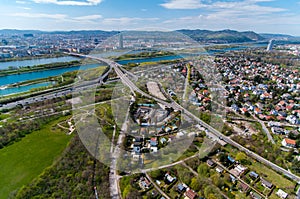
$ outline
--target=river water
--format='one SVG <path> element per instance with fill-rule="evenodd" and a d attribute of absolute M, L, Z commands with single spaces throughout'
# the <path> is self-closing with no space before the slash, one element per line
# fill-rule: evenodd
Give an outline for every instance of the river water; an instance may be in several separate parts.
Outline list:
<path fill-rule="evenodd" d="M 18 61 L 0 62 L 0 70 L 6 69 L 10 67 L 21 67 L 32 66 L 46 64 L 61 62 L 68 62 L 77 60 L 81 60 L 79 58 L 68 56 L 64 56 L 66 57 L 50 58 L 34 59 L 28 60 Z"/>

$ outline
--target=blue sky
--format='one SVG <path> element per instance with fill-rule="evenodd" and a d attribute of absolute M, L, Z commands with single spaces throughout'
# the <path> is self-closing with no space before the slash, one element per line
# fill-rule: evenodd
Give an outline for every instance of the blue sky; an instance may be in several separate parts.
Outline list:
<path fill-rule="evenodd" d="M 51 30 L 86 30 L 90 29 L 113 30 L 151 29 L 163 29 L 167 30 L 182 29 L 207 29 L 211 30 L 232 29 L 242 31 L 252 30 L 261 33 L 265 32 L 272 33 L 282 33 L 300 36 L 300 0 L 16 0 L 0 0 L 1 4 L 1 18 L 0 29 L 28 29 Z"/>

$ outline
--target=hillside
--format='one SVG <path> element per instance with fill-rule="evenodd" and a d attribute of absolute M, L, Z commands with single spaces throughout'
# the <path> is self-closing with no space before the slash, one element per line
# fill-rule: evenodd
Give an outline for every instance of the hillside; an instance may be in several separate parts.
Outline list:
<path fill-rule="evenodd" d="M 177 30 L 180 32 L 188 36 L 189 36 L 199 42 L 208 43 L 233 43 L 252 42 L 259 41 L 264 39 L 265 38 L 256 33 L 252 31 L 240 32 L 232 30 L 211 31 L 209 30 L 190 30 L 184 29 L 182 30 Z"/>

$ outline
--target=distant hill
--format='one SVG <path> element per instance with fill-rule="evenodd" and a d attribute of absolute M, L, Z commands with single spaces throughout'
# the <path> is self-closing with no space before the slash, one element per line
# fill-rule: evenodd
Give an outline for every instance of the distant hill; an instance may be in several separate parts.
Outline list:
<path fill-rule="evenodd" d="M 185 29 L 181 30 L 177 30 L 180 32 L 188 36 L 189 36 L 199 42 L 212 43 L 234 43 L 251 42 L 258 41 L 266 39 L 265 38 L 258 34 L 252 31 L 240 32 L 232 30 L 211 31 L 209 30 L 198 30 L 200 29 L 194 30 L 190 30 Z"/>
<path fill-rule="evenodd" d="M 0 34 L 37 34 L 42 33 L 42 31 L 36 30 L 25 30 L 9 29 L 2 29 L 1 31 L 0 29 Z"/>
<path fill-rule="evenodd" d="M 293 39 L 294 37 L 294 36 L 283 34 L 274 34 L 264 33 L 260 33 L 261 36 L 267 39 Z"/>
<path fill-rule="evenodd" d="M 110 34 L 115 34 L 120 33 L 117 31 L 111 31 L 93 30 L 87 30 L 69 31 L 49 31 L 31 30 L 26 30 L 8 29 L 2 29 L 4 30 L 0 30 L 0 34 L 99 34 L 103 35 Z"/>
<path fill-rule="evenodd" d="M 186 35 L 199 42 L 206 43 L 241 43 L 245 42 L 266 41 L 271 39 L 280 40 L 284 40 L 293 41 L 295 40 L 299 41 L 299 37 L 294 37 L 290 35 L 280 34 L 273 34 L 263 33 L 259 34 L 252 31 L 248 31 L 242 32 L 227 29 L 227 30 L 214 31 L 208 30 L 203 30 L 197 29 L 195 30 L 183 29 L 177 31 Z M 73 35 L 77 34 L 82 35 L 86 34 L 91 35 L 101 35 L 105 37 L 109 37 L 114 35 L 120 33 L 119 31 L 113 31 L 91 30 L 87 30 L 65 31 L 51 31 L 29 30 L 5 29 L 0 30 L 0 34 L 13 34 L 26 35 L 49 34 L 66 34 Z"/>

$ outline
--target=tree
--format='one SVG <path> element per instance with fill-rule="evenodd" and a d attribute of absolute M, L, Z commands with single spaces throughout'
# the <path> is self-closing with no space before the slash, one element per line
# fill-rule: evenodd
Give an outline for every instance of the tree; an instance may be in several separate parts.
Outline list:
<path fill-rule="evenodd" d="M 193 177 L 195 178 L 192 178 L 191 182 L 190 187 L 197 192 L 201 189 L 201 184 L 198 178 L 197 177 Z"/>
<path fill-rule="evenodd" d="M 236 160 L 239 161 L 241 161 L 247 159 L 247 157 L 245 153 L 243 152 L 239 152 L 236 156 Z"/>
<path fill-rule="evenodd" d="M 216 186 L 220 188 L 224 185 L 224 181 L 220 178 L 219 174 L 213 174 L 215 175 L 211 176 L 211 178 L 213 182 Z"/>
<path fill-rule="evenodd" d="M 138 190 L 134 189 L 131 189 L 130 191 L 125 198 L 126 199 L 138 199 L 142 198 L 140 191 L 139 193 Z"/>
<path fill-rule="evenodd" d="M 128 184 L 125 188 L 122 195 L 124 199 L 125 198 L 126 198 L 129 193 L 130 192 L 132 188 L 130 184 Z"/>
<path fill-rule="evenodd" d="M 204 190 L 204 194 L 207 199 L 211 193 L 212 195 L 214 192 L 214 188 L 210 185 L 208 185 Z"/>
<path fill-rule="evenodd" d="M 209 176 L 209 170 L 208 166 L 204 163 L 203 163 L 199 165 L 197 169 L 197 171 L 200 176 L 207 177 Z"/>
<path fill-rule="evenodd" d="M 209 194 L 207 198 L 210 199 L 217 199 L 217 198 L 214 194 L 210 193 L 212 194 Z"/>
<path fill-rule="evenodd" d="M 185 169 L 183 170 L 182 170 L 178 173 L 179 177 L 183 183 L 188 184 L 190 184 L 191 183 L 192 175 L 189 170 Z"/>
<path fill-rule="evenodd" d="M 160 179 L 161 178 L 163 174 L 161 170 L 156 170 L 151 172 L 151 176 L 155 179 Z"/>

